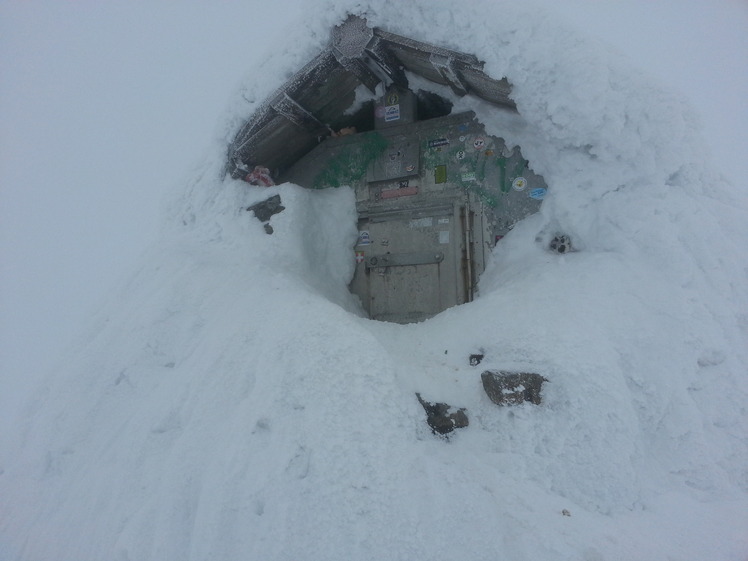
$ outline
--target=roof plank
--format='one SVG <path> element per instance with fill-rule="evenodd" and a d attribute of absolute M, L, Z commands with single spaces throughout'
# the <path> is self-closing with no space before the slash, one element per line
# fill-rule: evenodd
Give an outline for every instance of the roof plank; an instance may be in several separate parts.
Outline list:
<path fill-rule="evenodd" d="M 240 128 L 229 148 L 228 169 L 233 173 L 237 164 L 260 165 L 282 172 L 312 149 L 329 133 L 331 125 L 340 123 L 355 100 L 355 90 L 363 83 L 372 93 L 380 83 L 393 83 L 406 89 L 408 85 L 406 70 L 434 83 L 449 86 L 458 96 L 475 95 L 491 103 L 517 109 L 511 97 L 511 86 L 505 78 L 497 80 L 483 73 L 484 64 L 476 56 L 427 43 L 368 26 L 367 20 L 351 15 L 347 20 L 332 30 L 330 45 L 315 57 L 272 94 Z"/>

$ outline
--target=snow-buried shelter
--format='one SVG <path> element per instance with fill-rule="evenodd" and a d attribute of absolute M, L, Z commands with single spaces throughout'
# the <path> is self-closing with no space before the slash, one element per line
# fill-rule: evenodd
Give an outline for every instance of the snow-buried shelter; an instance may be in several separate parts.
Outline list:
<path fill-rule="evenodd" d="M 508 81 L 485 75 L 482 64 L 475 56 L 431 45 L 368 26 L 366 20 L 353 16 L 333 29 L 330 45 L 277 90 L 241 128 L 229 148 L 228 170 L 234 178 L 243 178 L 257 166 L 269 169 L 276 181 L 288 181 L 313 189 L 350 185 L 355 190 L 360 234 L 355 250 L 356 270 L 351 287 L 372 319 L 406 323 L 423 320 L 445 309 L 472 300 L 477 281 L 485 267 L 487 251 L 522 218 L 538 210 L 547 188 L 543 178 L 533 172 L 517 146 L 509 149 L 502 138 L 488 135 L 472 112 L 452 114 L 453 103 L 436 92 L 447 86 L 457 96 L 473 95 L 495 106 L 497 111 L 516 111 Z"/>

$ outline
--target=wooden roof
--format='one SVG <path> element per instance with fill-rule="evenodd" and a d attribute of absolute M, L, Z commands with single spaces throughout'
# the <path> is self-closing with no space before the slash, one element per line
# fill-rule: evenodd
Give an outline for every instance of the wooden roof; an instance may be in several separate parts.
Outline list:
<path fill-rule="evenodd" d="M 363 85 L 373 92 L 378 84 L 408 86 L 406 71 L 438 84 L 448 86 L 458 95 L 475 95 L 491 103 L 505 107 L 516 108 L 510 97 L 511 87 L 506 79 L 494 79 L 483 72 L 483 63 L 474 56 L 414 40 L 368 26 L 366 20 L 351 15 L 346 21 L 332 30 L 330 45 L 306 65 L 266 100 L 257 112 L 246 121 L 229 147 L 228 172 L 234 174 L 239 163 L 248 166 L 262 165 L 280 174 L 311 150 L 333 130 L 346 125 L 344 113 L 354 102 L 356 88 Z"/>

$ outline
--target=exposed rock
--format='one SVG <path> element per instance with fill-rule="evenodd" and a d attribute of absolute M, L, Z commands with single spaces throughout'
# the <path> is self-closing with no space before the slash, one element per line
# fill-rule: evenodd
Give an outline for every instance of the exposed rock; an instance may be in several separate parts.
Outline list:
<path fill-rule="evenodd" d="M 549 250 L 556 252 L 560 254 L 564 254 L 572 251 L 572 247 L 570 237 L 564 234 L 557 234 L 551 241 L 549 245 Z"/>
<path fill-rule="evenodd" d="M 471 354 L 469 357 L 469 362 L 470 366 L 475 366 L 479 365 L 482 361 L 484 357 L 484 354 L 480 353 L 481 354 L 475 353 L 477 354 Z"/>
<path fill-rule="evenodd" d="M 481 376 L 485 392 L 492 401 L 499 405 L 516 405 L 528 401 L 537 405 L 541 402 L 541 392 L 542 384 L 547 380 L 539 374 L 531 373 L 518 373 L 502 371 L 484 371 Z"/>
<path fill-rule="evenodd" d="M 254 212 L 255 217 L 262 222 L 267 222 L 272 216 L 281 212 L 286 209 L 281 204 L 281 200 L 280 195 L 275 195 L 264 201 L 254 204 L 245 210 Z"/>
<path fill-rule="evenodd" d="M 432 432 L 442 434 L 447 434 L 451 432 L 456 428 L 463 428 L 469 426 L 469 421 L 464 408 L 456 409 L 445 403 L 433 403 L 426 401 L 421 397 L 420 393 L 416 393 L 417 397 L 427 414 L 427 424 L 432 428 Z"/>

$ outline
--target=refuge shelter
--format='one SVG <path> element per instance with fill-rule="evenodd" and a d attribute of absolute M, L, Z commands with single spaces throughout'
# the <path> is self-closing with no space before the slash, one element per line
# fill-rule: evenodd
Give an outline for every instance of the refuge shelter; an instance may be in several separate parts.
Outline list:
<path fill-rule="evenodd" d="M 277 181 L 289 181 L 313 190 L 347 185 L 355 189 L 359 234 L 353 256 L 357 266 L 350 287 L 372 319 L 404 323 L 422 321 L 450 307 L 472 300 L 489 251 L 518 221 L 538 211 L 548 187 L 542 177 L 534 173 L 518 147 L 509 147 L 502 138 L 487 134 L 473 112 L 452 113 L 453 102 L 435 91 L 447 86 L 454 96 L 474 95 L 503 111 L 516 112 L 508 80 L 489 77 L 477 57 L 369 27 L 365 19 L 353 15 L 332 30 L 330 45 L 270 96 L 239 130 L 228 150 L 227 172 L 236 178 L 245 177 L 249 169 L 267 169 Z"/>

